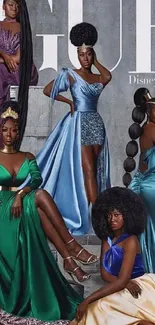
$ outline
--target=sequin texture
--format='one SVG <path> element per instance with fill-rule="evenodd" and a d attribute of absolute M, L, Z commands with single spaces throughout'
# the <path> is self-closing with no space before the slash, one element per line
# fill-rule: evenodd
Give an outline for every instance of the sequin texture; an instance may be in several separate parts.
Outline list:
<path fill-rule="evenodd" d="M 2 310 L 0 310 L 0 325 L 69 325 L 70 321 L 60 320 L 53 322 L 45 322 L 41 321 L 31 318 L 24 318 L 16 316 L 14 316 L 5 312 Z"/>
<path fill-rule="evenodd" d="M 98 112 L 81 112 L 81 145 L 91 145 L 96 144 L 103 145 L 105 140 L 105 129 L 103 121 L 101 117 Z"/>

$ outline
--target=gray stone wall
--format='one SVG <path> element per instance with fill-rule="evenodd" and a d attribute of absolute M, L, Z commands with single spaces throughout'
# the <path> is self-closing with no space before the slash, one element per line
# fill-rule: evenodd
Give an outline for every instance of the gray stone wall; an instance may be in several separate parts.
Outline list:
<path fill-rule="evenodd" d="M 125 158 L 125 148 L 126 144 L 129 140 L 128 133 L 128 128 L 131 123 L 131 113 L 134 106 L 133 101 L 133 95 L 136 89 L 143 86 L 148 87 L 153 95 L 154 93 L 155 79 L 154 73 L 155 67 L 155 36 L 154 27 L 149 26 L 155 24 L 155 0 L 83 0 L 27 0 L 31 20 L 33 36 L 34 52 L 34 60 L 37 66 L 40 71 L 39 86 L 43 86 L 53 79 L 62 66 L 74 68 L 77 64 L 76 57 L 76 52 L 68 46 L 68 30 L 75 23 L 80 22 L 80 19 L 94 24 L 98 30 L 99 34 L 99 39 L 95 48 L 99 61 L 112 71 L 112 81 L 105 89 L 102 94 L 99 103 L 99 111 L 105 123 L 109 140 L 111 163 L 111 176 L 113 185 L 120 184 L 123 172 L 122 164 Z M 33 118 L 28 120 L 28 125 L 23 146 L 33 148 L 35 152 L 40 149 L 44 142 L 45 136 L 55 124 L 67 111 L 68 107 L 57 102 L 51 110 L 49 100 L 43 96 L 41 89 L 30 90 L 30 105 L 29 110 L 32 114 Z M 36 146 L 36 141 L 34 133 L 38 134 L 39 131 L 39 139 Z M 46 113 L 47 120 L 43 117 Z"/>

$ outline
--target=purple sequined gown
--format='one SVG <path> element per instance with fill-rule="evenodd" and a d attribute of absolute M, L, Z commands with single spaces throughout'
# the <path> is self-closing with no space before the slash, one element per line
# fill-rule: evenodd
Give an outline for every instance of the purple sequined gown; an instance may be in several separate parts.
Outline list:
<path fill-rule="evenodd" d="M 10 72 L 5 64 L 1 63 L 0 64 L 0 107 L 5 101 L 9 99 L 9 87 L 12 85 L 19 85 L 19 69 L 15 72 Z M 0 28 L 0 51 L 2 51 L 7 54 L 11 55 L 15 55 L 20 45 L 20 33 L 13 34 L 11 30 L 7 30 L 1 27 Z M 30 85 L 37 85 L 38 79 L 38 75 L 37 70 L 34 64 L 33 63 L 31 81 Z"/>

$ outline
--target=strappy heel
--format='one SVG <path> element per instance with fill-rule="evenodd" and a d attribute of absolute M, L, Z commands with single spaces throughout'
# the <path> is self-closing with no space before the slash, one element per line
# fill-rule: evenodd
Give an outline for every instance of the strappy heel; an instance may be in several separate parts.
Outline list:
<path fill-rule="evenodd" d="M 99 260 L 99 257 L 94 255 L 95 254 L 91 254 L 88 252 L 90 256 L 88 258 L 86 261 L 81 260 L 79 256 L 80 256 L 83 251 L 87 251 L 83 248 L 81 248 L 79 252 L 78 252 L 76 256 L 72 256 L 73 259 L 77 261 L 78 261 L 84 265 L 89 265 L 95 263 Z M 74 241 L 75 241 L 75 239 L 71 239 L 70 241 L 65 244 L 68 245 Z"/>
<path fill-rule="evenodd" d="M 75 278 L 80 282 L 81 282 L 88 280 L 91 276 L 91 275 L 85 273 L 81 278 L 82 279 L 78 279 L 77 274 L 76 276 L 76 272 L 78 269 L 82 269 L 78 266 L 77 266 L 72 270 L 68 270 L 64 267 L 65 272 L 67 272 L 72 278 L 76 283 Z M 70 256 L 65 258 L 64 259 L 64 260 L 73 259 L 72 256 Z"/>
<path fill-rule="evenodd" d="M 95 263 L 99 260 L 99 257 L 96 256 L 92 254 L 90 256 L 87 260 L 88 261 L 84 261 L 79 258 L 80 254 L 86 249 L 82 248 L 77 254 L 75 257 L 72 258 L 78 261 L 84 265 L 89 265 Z"/>

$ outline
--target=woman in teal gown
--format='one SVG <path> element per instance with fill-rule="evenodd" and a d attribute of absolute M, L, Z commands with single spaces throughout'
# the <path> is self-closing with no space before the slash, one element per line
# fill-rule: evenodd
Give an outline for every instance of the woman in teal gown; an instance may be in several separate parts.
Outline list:
<path fill-rule="evenodd" d="M 14 149 L 15 143 L 18 139 L 18 114 L 12 109 L 17 109 L 17 102 L 9 102 L 4 105 L 4 112 L 1 116 L 0 132 L 3 146 L 0 150 L 0 268 L 1 272 L 0 279 L 0 308 L 8 313 L 22 317 L 31 317 L 48 322 L 62 319 L 71 320 L 74 316 L 76 308 L 82 298 L 76 293 L 63 276 L 59 270 L 54 258 L 50 251 L 47 242 L 47 237 L 55 246 L 64 259 L 64 269 L 69 273 L 75 274 L 79 281 L 84 281 L 90 277 L 78 267 L 75 261 L 77 256 L 78 260 L 85 264 L 92 263 L 96 260 L 95 256 L 91 255 L 80 246 L 69 234 L 58 210 L 49 194 L 43 190 L 37 190 L 42 180 L 41 175 L 34 156 L 30 153 L 18 152 Z M 24 182 L 28 175 L 30 175 L 30 183 L 19 192 L 18 187 Z M 26 321 L 22 320 L 22 324 L 26 324 Z"/>
<path fill-rule="evenodd" d="M 147 223 L 144 233 L 140 236 L 140 240 L 145 267 L 147 272 L 151 273 L 155 273 L 155 99 L 151 97 L 147 89 L 142 88 L 142 89 L 137 90 L 134 97 L 136 106 L 137 105 L 141 104 L 135 108 L 132 115 L 135 122 L 129 129 L 129 133 L 133 141 L 127 145 L 127 150 L 128 157 L 124 163 L 124 167 L 127 172 L 124 176 L 123 180 L 125 185 L 128 186 L 130 181 L 130 173 L 135 165 L 134 161 L 132 157 L 137 153 L 138 146 L 135 140 L 137 138 L 140 136 L 139 140 L 141 153 L 140 156 L 139 166 L 131 182 L 129 187 L 135 192 L 141 196 L 144 202 L 147 209 L 148 214 Z M 145 122 L 141 129 L 140 124 L 147 116 L 147 122 Z M 148 92 L 149 96 L 142 99 L 142 95 L 146 94 Z"/>
<path fill-rule="evenodd" d="M 95 28 L 91 24 L 83 23 L 74 27 L 71 32 L 71 40 L 74 45 L 78 46 L 78 57 L 81 67 L 79 70 L 73 70 L 69 68 L 63 68 L 58 75 L 56 79 L 48 84 L 44 90 L 44 94 L 51 97 L 52 101 L 56 100 L 69 104 L 70 111 L 57 125 L 49 136 L 47 141 L 42 149 L 37 156 L 37 162 L 41 171 L 43 179 L 42 187 L 48 191 L 53 198 L 61 213 L 70 232 L 75 235 L 82 235 L 91 231 L 90 214 L 91 206 L 95 201 L 98 193 L 110 186 L 110 168 L 108 142 L 103 121 L 97 110 L 98 100 L 104 88 L 111 79 L 111 73 L 97 61 L 96 55 L 92 47 L 97 39 L 97 33 Z M 59 94 L 70 89 L 72 101 Z M 93 74 L 91 70 L 93 64 L 98 70 L 100 74 Z M 74 43 L 79 39 L 79 45 Z"/>

